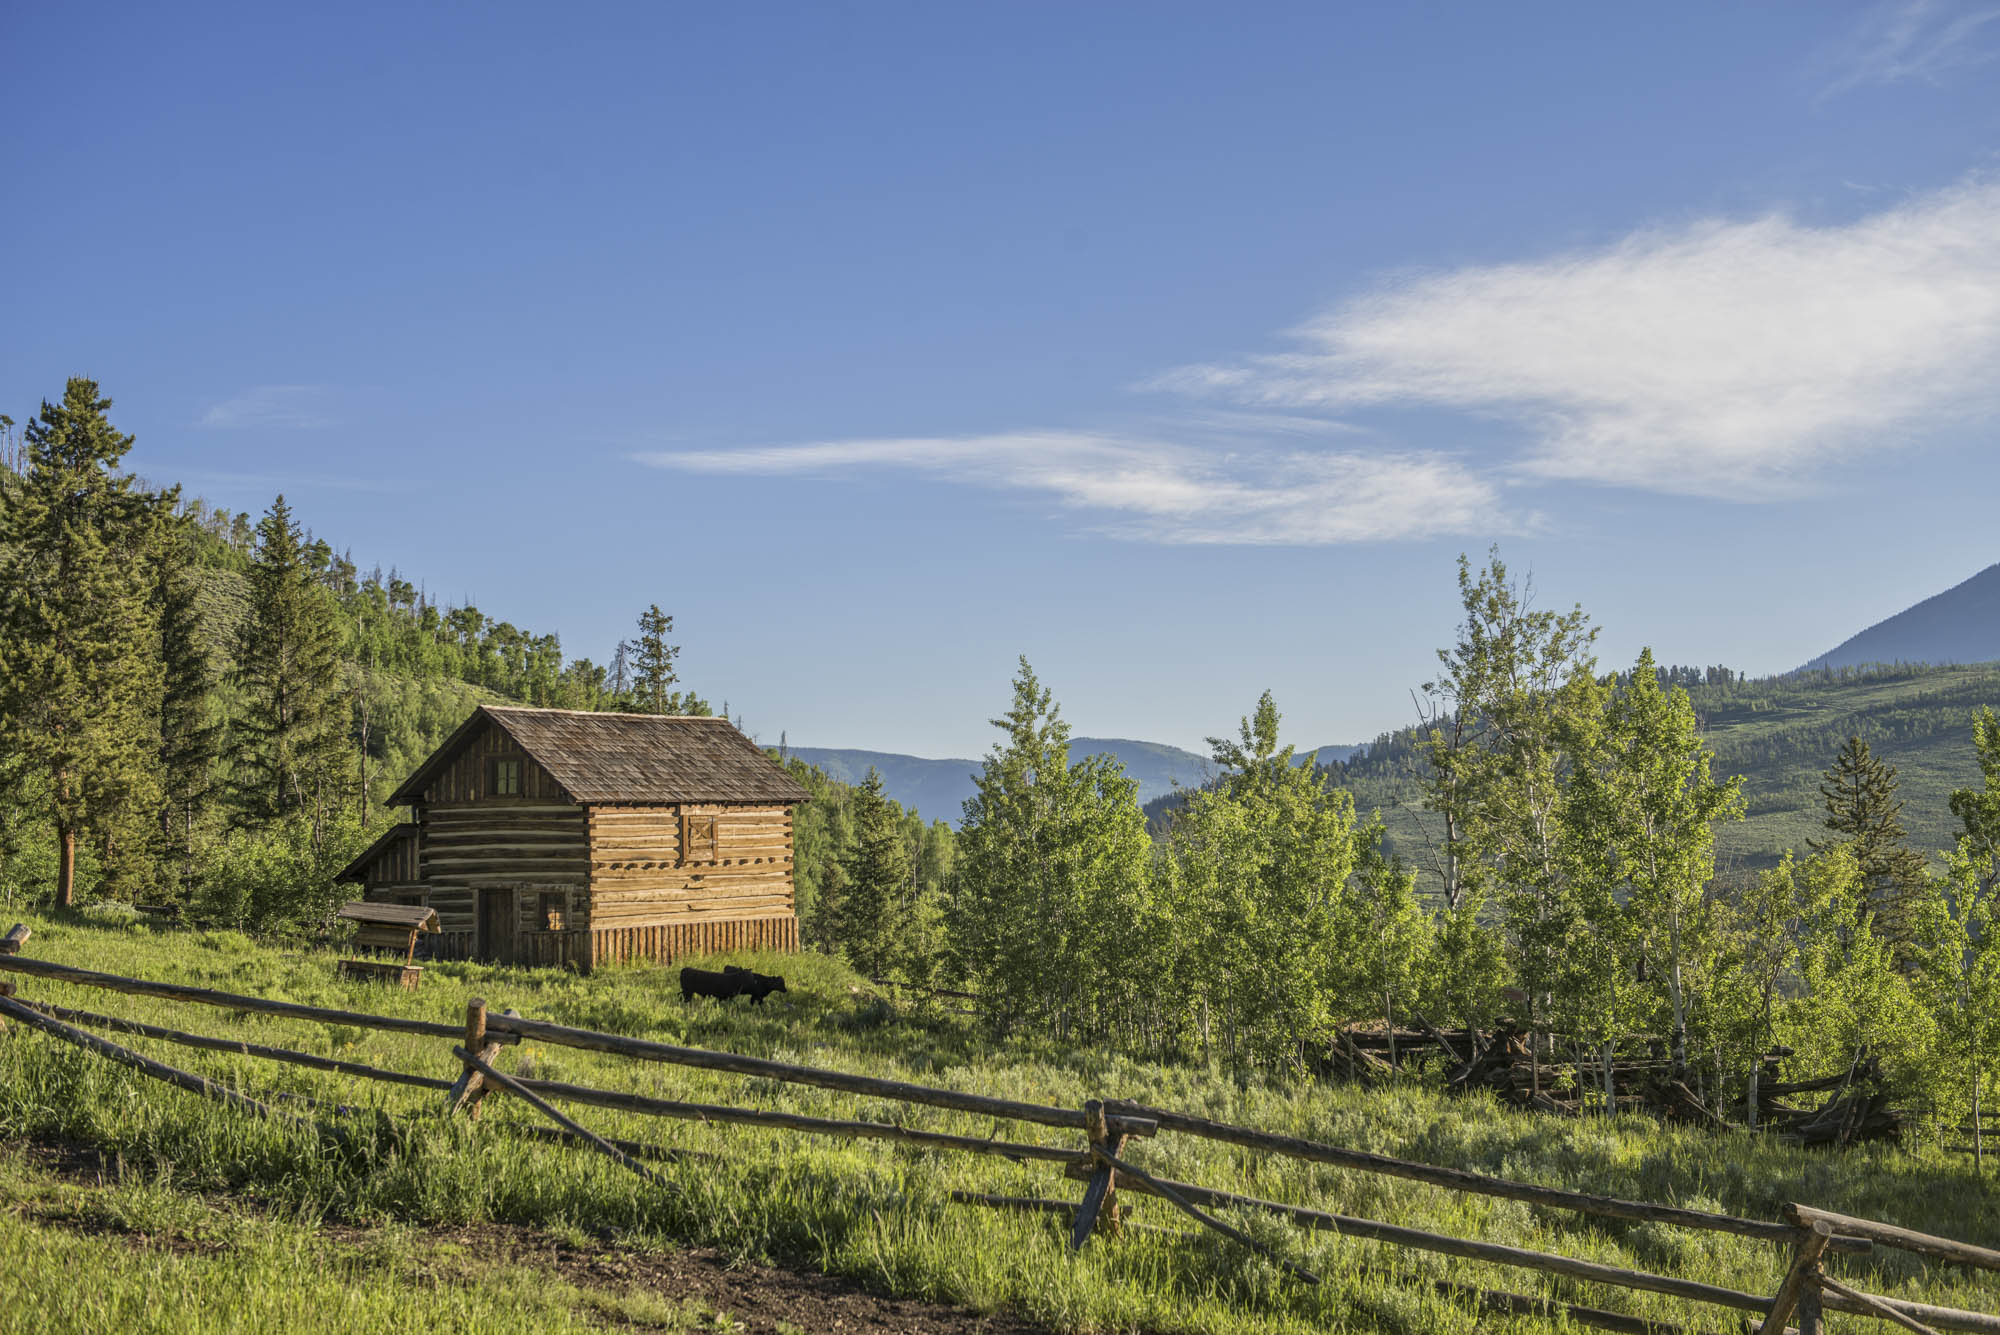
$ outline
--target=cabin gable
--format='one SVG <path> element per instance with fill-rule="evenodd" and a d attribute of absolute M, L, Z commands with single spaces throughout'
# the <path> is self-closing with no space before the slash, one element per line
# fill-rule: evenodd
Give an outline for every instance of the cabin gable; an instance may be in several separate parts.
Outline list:
<path fill-rule="evenodd" d="M 489 719 L 481 718 L 481 726 L 459 740 L 457 753 L 428 778 L 418 800 L 426 807 L 488 803 L 561 803 L 574 806 L 567 792 L 548 770 L 510 735 Z"/>

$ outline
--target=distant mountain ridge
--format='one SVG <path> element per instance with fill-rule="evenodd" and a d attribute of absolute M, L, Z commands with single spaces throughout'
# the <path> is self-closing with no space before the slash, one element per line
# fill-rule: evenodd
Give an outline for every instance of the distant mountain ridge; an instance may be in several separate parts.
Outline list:
<path fill-rule="evenodd" d="M 861 783 L 870 767 L 882 774 L 886 795 L 929 820 L 944 820 L 956 827 L 962 817 L 963 802 L 972 796 L 983 761 L 957 758 L 934 759 L 859 749 L 792 747 L 787 752 L 821 769 L 829 778 L 846 783 Z M 1072 762 L 1093 754 L 1112 754 L 1138 784 L 1138 801 L 1142 805 L 1179 787 L 1197 787 L 1212 778 L 1216 769 L 1209 758 L 1171 745 L 1132 739 L 1073 737 L 1068 745 Z M 1329 746 L 1298 754 L 1303 763 L 1309 756 L 1320 765 L 1346 759 L 1360 748 L 1352 746 Z"/>
<path fill-rule="evenodd" d="M 1948 590 L 1921 601 L 1869 627 L 1804 665 L 1803 670 L 1901 664 L 1952 665 L 2000 661 L 2000 564 L 1994 564 Z"/>

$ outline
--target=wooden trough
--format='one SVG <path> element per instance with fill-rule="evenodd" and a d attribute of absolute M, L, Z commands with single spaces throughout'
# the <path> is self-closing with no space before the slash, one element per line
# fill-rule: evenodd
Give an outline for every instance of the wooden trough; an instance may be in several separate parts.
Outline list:
<path fill-rule="evenodd" d="M 423 906 L 365 902 L 349 902 L 338 911 L 339 917 L 359 924 L 352 943 L 356 949 L 401 953 L 401 960 L 348 958 L 339 961 L 339 972 L 346 977 L 394 983 L 408 989 L 417 988 L 424 970 L 413 961 L 419 933 L 441 931 L 436 910 Z"/>

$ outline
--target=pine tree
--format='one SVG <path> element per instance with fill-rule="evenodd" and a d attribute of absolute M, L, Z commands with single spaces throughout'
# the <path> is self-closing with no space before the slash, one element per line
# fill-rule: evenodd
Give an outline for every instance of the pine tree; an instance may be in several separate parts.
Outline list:
<path fill-rule="evenodd" d="M 155 805 L 158 688 L 157 619 L 145 596 L 151 584 L 147 568 L 163 504 L 172 499 L 145 492 L 132 475 L 117 471 L 134 438 L 118 433 L 104 415 L 112 404 L 90 379 L 71 378 L 60 405 L 44 404 L 25 430 L 26 470 L 12 489 L 0 533 L 6 564 L 0 587 L 0 727 L 11 760 L 42 773 L 58 852 L 56 905 L 75 902 L 77 842 L 90 835 L 128 877 L 137 881 L 146 844 L 141 823 Z"/>
<path fill-rule="evenodd" d="M 884 973 L 896 962 L 902 937 L 901 927 L 910 896 L 911 867 L 896 805 L 884 796 L 881 776 L 872 766 L 853 796 L 854 840 L 842 858 L 847 888 L 838 909 L 837 932 L 846 955 L 855 968 L 870 977 Z"/>
<path fill-rule="evenodd" d="M 239 644 L 238 677 L 246 695 L 240 724 L 252 742 L 245 757 L 241 801 L 246 813 L 265 820 L 296 812 L 309 818 L 316 846 L 342 803 L 350 759 L 345 742 L 347 699 L 340 689 L 336 611 L 305 561 L 300 530 L 281 494 L 258 524 L 250 574 L 252 604 Z"/>
<path fill-rule="evenodd" d="M 1067 724 L 1023 657 L 1008 714 L 991 722 L 1005 735 L 985 760 L 958 839 L 959 888 L 950 905 L 951 953 L 961 976 L 981 992 L 999 1024 L 1045 1019 L 1058 1035 L 1114 1016 L 1126 992 L 1140 986 L 1136 972 L 1119 967 L 1131 938 L 1121 925 L 1141 917 L 1151 850 L 1134 783 L 1111 756 L 1092 756 L 1070 764 Z"/>
<path fill-rule="evenodd" d="M 159 773 L 162 787 L 158 821 L 160 855 L 180 900 L 190 898 L 194 890 L 196 832 L 212 805 L 222 729 L 214 706 L 216 671 L 200 612 L 198 572 L 190 564 L 190 544 L 196 536 L 190 523 L 184 520 L 171 523 L 163 530 L 155 576 L 162 674 L 159 720 Z"/>
<path fill-rule="evenodd" d="M 653 603 L 638 619 L 639 634 L 633 645 L 633 691 L 637 712 L 653 714 L 675 713 L 674 704 L 679 698 L 671 689 L 677 680 L 675 664 L 680 648 L 668 641 L 674 620 Z"/>
<path fill-rule="evenodd" d="M 1820 789 L 1827 814 L 1824 823 L 1834 838 L 1808 841 L 1814 850 L 1850 844 L 1862 878 L 1863 893 L 1858 909 L 1862 923 L 1893 946 L 1901 956 L 1910 943 L 1909 908 L 1924 888 L 1926 879 L 1924 857 L 1908 846 L 1900 817 L 1902 803 L 1897 797 L 1897 770 L 1875 758 L 1866 742 L 1851 736 L 1823 777 Z"/>
<path fill-rule="evenodd" d="M 1975 750 L 1982 777 L 1982 787 L 1953 790 L 1948 802 L 1951 812 L 1960 820 L 1960 849 L 1978 865 L 1977 881 L 1983 892 L 1990 893 L 2000 881 L 2000 718 L 1990 706 L 1982 706 L 1974 715 Z"/>

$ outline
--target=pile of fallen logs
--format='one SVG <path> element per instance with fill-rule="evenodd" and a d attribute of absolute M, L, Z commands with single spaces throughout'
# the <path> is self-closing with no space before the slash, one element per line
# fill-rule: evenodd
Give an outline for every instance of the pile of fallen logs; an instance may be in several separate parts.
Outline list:
<path fill-rule="evenodd" d="M 1373 1083 L 1415 1063 L 1444 1075 L 1447 1087 L 1459 1093 L 1487 1089 L 1503 1104 L 1567 1116 L 1606 1109 L 1605 1070 L 1600 1060 L 1577 1052 L 1575 1060 L 1535 1059 L 1526 1029 L 1440 1030 L 1419 1020 L 1419 1028 L 1343 1027 L 1313 1063 L 1321 1074 Z M 1873 1058 L 1860 1055 L 1846 1072 L 1813 1080 L 1783 1082 L 1779 1065 L 1792 1051 L 1780 1047 L 1764 1056 L 1758 1078 L 1756 1127 L 1807 1146 L 1836 1146 L 1900 1136 L 1903 1122 L 1880 1088 L 1879 1070 Z M 1609 1104 L 1619 1112 L 1644 1112 L 1669 1120 L 1720 1129 L 1750 1124 L 1742 1098 L 1725 1110 L 1675 1073 L 1660 1044 L 1652 1043 L 1645 1055 L 1616 1054 L 1611 1064 Z M 1818 1106 L 1802 1106 L 1791 1101 L 1811 1094 L 1830 1096 Z"/>

